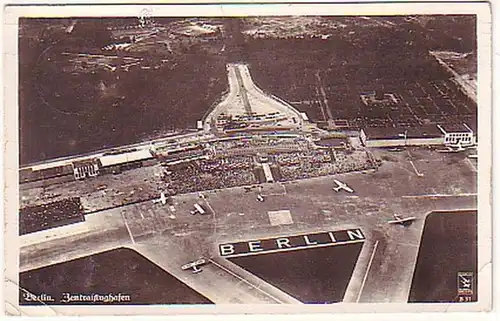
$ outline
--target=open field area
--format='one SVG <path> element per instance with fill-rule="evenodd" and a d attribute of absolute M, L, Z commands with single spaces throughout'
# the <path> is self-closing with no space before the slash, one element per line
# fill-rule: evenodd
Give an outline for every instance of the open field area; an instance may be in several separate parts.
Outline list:
<path fill-rule="evenodd" d="M 196 292 L 177 279 L 149 261 L 135 251 L 124 248 L 120 248 L 78 259 L 22 273 L 20 277 L 21 288 L 31 291 L 41 292 L 51 296 L 55 300 L 50 304 L 74 304 L 78 305 L 111 304 L 208 304 L 212 302 Z M 106 299 L 88 300 L 77 298 L 79 294 L 89 295 L 93 299 L 94 293 L 103 296 L 111 296 Z M 20 304 L 40 304 L 40 302 L 27 300 L 21 293 L 20 298 Z"/>
<path fill-rule="evenodd" d="M 319 304 L 329 304 L 342 301 L 360 252 L 363 242 L 354 244 L 333 246 L 279 253 L 264 254 L 233 258 L 229 260 L 262 279 L 283 290 L 304 303 Z"/>
<path fill-rule="evenodd" d="M 72 25 L 68 19 L 20 19 L 19 87 L 20 91 L 20 159 L 21 164 L 135 142 L 174 131 L 196 128 L 196 123 L 227 88 L 225 61 L 209 48 L 222 46 L 220 40 L 203 40 L 203 51 L 199 37 L 194 37 L 190 42 L 177 33 L 181 26 L 173 27 L 171 22 L 156 28 L 138 28 L 136 17 L 121 23 L 112 19 L 78 19 L 72 32 L 65 32 L 64 28 Z M 143 46 L 142 50 L 104 50 L 103 46 L 119 42 L 130 42 L 129 37 L 138 31 L 153 33 L 133 46 Z M 164 41 L 172 45 L 170 52 Z M 126 25 L 135 27 L 127 30 Z M 116 34 L 121 30 L 124 35 Z"/>
<path fill-rule="evenodd" d="M 462 212 L 436 212 L 427 217 L 424 229 L 410 294 L 409 302 L 476 302 L 478 298 L 477 277 L 478 270 L 477 263 L 477 212 L 470 211 Z M 471 274 L 470 279 L 464 283 L 462 279 L 464 274 Z M 444 269 L 441 267 L 449 267 Z"/>
<path fill-rule="evenodd" d="M 477 108 L 473 100 L 461 91 L 459 85 L 452 80 L 453 75 L 446 71 L 428 51 L 438 47 L 432 40 L 431 32 L 419 24 L 406 21 L 394 24 L 389 17 L 385 23 L 373 23 L 384 18 L 346 21 L 339 19 L 343 26 L 323 33 L 328 33 L 329 37 L 301 38 L 296 36 L 277 38 L 253 37 L 246 44 L 250 66 L 256 83 L 267 92 L 273 93 L 289 102 L 300 111 L 306 112 L 313 121 L 324 122 L 331 120 L 347 120 L 350 127 L 358 128 L 368 126 L 387 126 L 406 127 L 445 122 L 468 122 L 474 125 Z M 381 94 L 379 99 L 371 103 L 364 101 L 362 95 Z M 446 43 L 453 43 L 453 39 L 440 39 Z M 465 48 L 458 48 L 454 49 L 462 53 Z M 472 45 L 465 53 L 474 51 Z M 471 24 L 470 29 L 471 36 L 474 31 Z M 475 64 L 470 57 L 469 64 Z M 392 99 L 383 98 L 391 95 Z"/>
<path fill-rule="evenodd" d="M 283 99 L 302 112 L 306 112 L 312 121 L 345 120 L 349 127 L 423 124 L 446 121 L 466 121 L 475 125 L 476 106 L 460 90 L 449 74 L 429 55 L 429 49 L 471 54 L 467 65 L 475 64 L 474 17 L 454 17 L 438 18 L 422 16 L 413 17 L 319 17 L 224 19 L 177 19 L 157 18 L 143 26 L 137 18 L 115 19 L 21 19 L 19 36 L 20 50 L 19 86 L 20 90 L 20 164 L 135 142 L 156 136 L 196 128 L 196 124 L 223 96 L 229 88 L 225 63 L 238 62 L 248 63 L 256 84 L 266 92 Z M 360 97 L 364 93 L 393 94 L 397 101 L 366 105 Z M 458 31 L 460 36 L 446 35 L 449 30 Z"/>

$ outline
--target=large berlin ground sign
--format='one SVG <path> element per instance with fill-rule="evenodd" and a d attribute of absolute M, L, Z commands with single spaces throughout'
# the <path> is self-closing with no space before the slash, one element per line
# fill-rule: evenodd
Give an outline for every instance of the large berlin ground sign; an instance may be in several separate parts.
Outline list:
<path fill-rule="evenodd" d="M 328 231 L 316 233 L 311 233 L 289 236 L 282 236 L 274 238 L 258 239 L 247 241 L 243 241 L 232 243 L 219 244 L 220 255 L 227 258 L 234 257 L 277 252 L 296 250 L 308 248 L 330 246 L 349 243 L 362 242 L 365 240 L 365 236 L 360 229 L 347 229 L 349 230 L 332 231 Z"/>

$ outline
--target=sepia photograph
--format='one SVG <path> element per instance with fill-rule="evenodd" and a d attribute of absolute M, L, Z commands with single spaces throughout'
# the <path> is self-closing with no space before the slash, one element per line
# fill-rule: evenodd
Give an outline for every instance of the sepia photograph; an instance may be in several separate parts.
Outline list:
<path fill-rule="evenodd" d="M 315 308 L 356 312 L 368 304 L 398 311 L 442 310 L 487 311 L 491 303 L 491 162 L 490 15 L 487 2 L 381 6 L 375 4 L 245 5 L 220 5 L 6 6 L 3 23 L 10 43 L 4 76 L 11 70 L 4 121 L 9 139 L 4 152 L 6 185 L 5 220 L 6 269 L 4 298 L 8 315 L 97 315 L 99 308 L 113 306 L 112 314 L 169 313 L 168 306 L 211 313 L 219 306 L 241 307 L 246 312 Z"/>

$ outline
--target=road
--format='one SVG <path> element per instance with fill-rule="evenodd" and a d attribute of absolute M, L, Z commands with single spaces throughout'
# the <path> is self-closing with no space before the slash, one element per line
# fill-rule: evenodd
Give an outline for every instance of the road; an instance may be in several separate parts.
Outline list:
<path fill-rule="evenodd" d="M 329 105 L 325 90 L 319 73 L 321 71 L 317 70 L 319 71 L 316 71 L 315 76 L 317 80 L 317 89 L 318 87 L 323 100 L 323 104 L 321 104 L 322 114 L 325 116 L 325 112 L 326 110 L 327 119 L 326 118 L 323 120 L 328 121 L 333 120 L 333 116 L 330 108 Z"/>
<path fill-rule="evenodd" d="M 241 74 L 239 68 L 235 68 L 235 72 L 239 86 L 239 92 L 241 96 L 245 110 L 245 111 L 248 115 L 252 115 L 252 109 L 247 93 L 247 91 L 243 82 Z"/>
<path fill-rule="evenodd" d="M 251 76 L 250 71 L 247 65 L 238 65 L 242 78 L 244 85 L 248 92 L 251 99 L 253 99 L 253 105 L 269 106 L 267 107 L 275 110 L 272 111 L 279 111 L 286 115 L 289 118 L 296 118 L 297 126 L 300 130 L 303 127 L 304 123 L 299 111 L 292 106 L 281 99 L 273 95 L 271 96 L 267 94 L 260 88 L 256 85 Z"/>
<path fill-rule="evenodd" d="M 208 115 L 204 121 L 204 127 L 206 131 L 213 130 L 217 117 L 223 113 L 227 115 L 248 115 L 252 113 L 263 114 L 268 114 L 274 112 L 280 112 L 286 118 L 278 122 L 283 126 L 290 126 L 300 129 L 305 124 L 299 112 L 289 104 L 278 98 L 265 93 L 253 82 L 248 67 L 242 64 L 228 64 L 227 68 L 228 70 L 229 92 L 226 96 Z"/>

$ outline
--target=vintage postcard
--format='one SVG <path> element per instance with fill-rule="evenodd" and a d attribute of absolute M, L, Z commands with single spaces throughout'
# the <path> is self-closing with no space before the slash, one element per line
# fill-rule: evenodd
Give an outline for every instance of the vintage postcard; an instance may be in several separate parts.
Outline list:
<path fill-rule="evenodd" d="M 491 307 L 491 12 L 487 2 L 401 3 L 232 4 L 12 5 L 4 7 L 4 86 L 5 260 L 4 309 L 8 315 L 47 315 L 271 313 L 457 311 L 488 311 Z"/>

